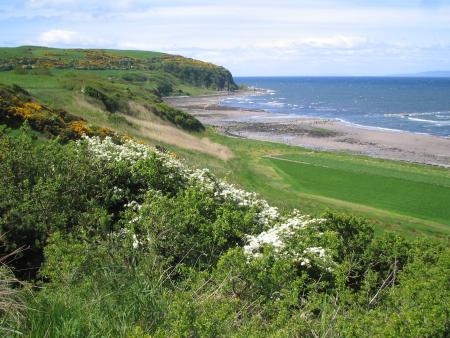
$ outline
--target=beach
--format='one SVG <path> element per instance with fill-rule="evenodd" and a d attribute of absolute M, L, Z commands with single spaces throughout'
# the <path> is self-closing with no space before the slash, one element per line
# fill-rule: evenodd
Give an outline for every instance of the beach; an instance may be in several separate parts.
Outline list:
<path fill-rule="evenodd" d="M 281 114 L 275 114 L 260 110 L 248 110 L 221 106 L 220 102 L 228 97 L 257 95 L 261 92 L 251 90 L 230 93 L 220 93 L 212 95 L 191 97 L 168 97 L 164 100 L 170 104 L 186 111 L 193 115 L 206 125 L 212 126 L 219 132 L 228 136 L 276 142 L 318 150 L 333 151 L 341 151 L 387 159 L 450 167 L 450 138 L 416 133 L 361 126 L 331 119 L 295 117 Z"/>

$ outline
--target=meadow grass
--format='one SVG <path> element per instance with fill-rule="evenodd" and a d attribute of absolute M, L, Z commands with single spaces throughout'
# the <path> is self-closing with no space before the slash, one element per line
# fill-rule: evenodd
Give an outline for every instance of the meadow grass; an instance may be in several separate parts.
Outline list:
<path fill-rule="evenodd" d="M 28 46 L 22 46 L 18 47 L 0 47 L 0 58 L 9 58 L 29 56 L 40 57 L 45 56 L 50 53 L 51 56 L 57 56 L 69 59 L 85 59 L 85 50 L 81 49 L 63 49 L 46 47 Z M 165 53 L 150 51 L 128 50 L 97 49 L 89 49 L 90 51 L 103 52 L 119 56 L 132 57 L 140 59 L 149 59 L 165 55 Z"/>

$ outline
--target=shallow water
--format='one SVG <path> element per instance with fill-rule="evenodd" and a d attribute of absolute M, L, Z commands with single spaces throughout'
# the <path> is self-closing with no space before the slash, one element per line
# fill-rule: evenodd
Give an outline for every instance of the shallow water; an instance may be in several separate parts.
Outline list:
<path fill-rule="evenodd" d="M 224 105 L 249 109 L 262 109 L 273 113 L 280 114 L 334 119 L 365 126 L 384 128 L 443 136 L 450 136 L 450 78 L 406 78 L 382 77 L 241 77 L 235 80 L 241 84 L 267 89 L 267 93 L 263 95 L 232 98 L 228 98 L 223 101 Z"/>

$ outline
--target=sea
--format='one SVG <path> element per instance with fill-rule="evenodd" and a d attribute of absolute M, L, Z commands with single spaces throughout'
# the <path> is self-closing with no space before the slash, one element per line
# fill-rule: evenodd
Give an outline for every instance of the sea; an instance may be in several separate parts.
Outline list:
<path fill-rule="evenodd" d="M 240 97 L 230 97 L 221 102 L 225 106 L 262 110 L 272 113 L 278 117 L 290 117 L 297 116 L 339 120 L 343 122 L 369 128 L 377 128 L 428 134 L 446 137 L 450 137 L 450 78 L 376 77 L 236 77 L 236 83 L 267 90 L 263 95 Z"/>

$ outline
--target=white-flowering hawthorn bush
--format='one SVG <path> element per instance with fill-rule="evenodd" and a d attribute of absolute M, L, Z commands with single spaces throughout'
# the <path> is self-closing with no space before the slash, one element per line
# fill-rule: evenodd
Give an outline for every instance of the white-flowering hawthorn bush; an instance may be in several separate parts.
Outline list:
<path fill-rule="evenodd" d="M 275 254 L 299 262 L 301 266 L 309 267 L 314 263 L 318 266 L 331 270 L 333 262 L 329 251 L 321 245 L 329 245 L 329 235 L 333 234 L 328 232 L 327 236 L 321 231 L 320 226 L 325 220 L 312 218 L 305 215 L 301 215 L 296 209 L 291 215 L 273 227 L 256 235 L 248 236 L 248 244 L 244 246 L 244 251 L 250 259 L 257 259 L 263 255 L 264 247 L 270 246 Z"/>
<path fill-rule="evenodd" d="M 186 259 L 186 255 L 192 261 L 206 252 L 216 260 L 223 251 L 235 245 L 242 246 L 248 259 L 254 259 L 262 255 L 264 247 L 271 246 L 276 254 L 293 260 L 302 266 L 309 267 L 313 264 L 327 270 L 332 269 L 332 260 L 326 248 L 322 247 L 323 235 L 316 227 L 324 221 L 302 215 L 296 210 L 290 215 L 282 217 L 277 208 L 271 206 L 255 193 L 246 191 L 215 177 L 208 169 L 191 169 L 172 155 L 130 140 L 117 145 L 111 138 L 85 137 L 78 144 L 86 144 L 89 152 L 100 161 L 107 163 L 126 163 L 138 180 L 149 179 L 146 175 L 150 167 L 154 166 L 156 161 L 165 170 L 157 172 L 159 176 L 158 182 L 166 178 L 175 179 L 176 191 L 170 198 L 164 195 L 166 187 L 155 184 L 149 185 L 145 198 L 138 196 L 139 201 L 133 200 L 124 202 L 124 208 L 131 210 L 127 226 L 135 230 L 128 232 L 132 239 L 134 249 L 140 247 L 142 243 L 149 243 L 152 235 L 160 249 L 175 260 Z M 125 188 L 114 186 L 114 193 L 119 196 Z M 160 218 L 165 218 L 165 224 L 161 224 Z M 181 243 L 175 244 L 175 239 Z M 149 159 L 155 160 L 149 163 Z"/>
<path fill-rule="evenodd" d="M 269 226 L 281 217 L 276 207 L 272 207 L 264 200 L 259 198 L 257 194 L 240 189 L 235 186 L 217 178 L 210 173 L 208 169 L 192 169 L 188 167 L 182 162 L 170 154 L 159 151 L 155 148 L 150 147 L 146 145 L 137 143 L 131 140 L 127 140 L 120 144 L 113 142 L 112 138 L 107 137 L 102 140 L 98 137 L 90 137 L 84 136 L 82 141 L 79 141 L 79 145 L 85 143 L 92 155 L 101 161 L 108 163 L 123 162 L 129 165 L 132 171 L 137 169 L 133 166 L 139 161 L 144 161 L 149 158 L 153 157 L 159 161 L 168 170 L 167 175 L 173 177 L 178 176 L 183 178 L 177 182 L 184 188 L 190 186 L 211 194 L 217 199 L 226 202 L 234 203 L 239 207 L 256 210 L 255 217 L 255 221 L 264 226 Z M 115 187 L 115 192 L 121 192 L 121 188 Z"/>

